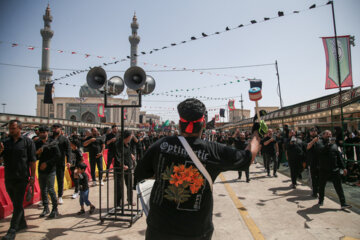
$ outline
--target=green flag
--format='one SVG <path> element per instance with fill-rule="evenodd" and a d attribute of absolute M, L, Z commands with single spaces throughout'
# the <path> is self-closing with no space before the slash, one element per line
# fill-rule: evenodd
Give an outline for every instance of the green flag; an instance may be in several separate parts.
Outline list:
<path fill-rule="evenodd" d="M 350 36 L 339 36 L 337 38 L 338 52 L 339 58 L 340 78 L 339 82 L 338 68 L 336 54 L 336 45 L 334 37 L 324 37 L 322 38 L 324 46 L 326 57 L 326 82 L 325 89 L 339 88 L 341 83 L 341 87 L 349 87 L 353 86 L 352 75 L 351 57 L 350 46 Z"/>
<path fill-rule="evenodd" d="M 170 121 L 168 120 L 166 120 L 163 125 L 164 126 L 169 126 L 170 125 Z"/>

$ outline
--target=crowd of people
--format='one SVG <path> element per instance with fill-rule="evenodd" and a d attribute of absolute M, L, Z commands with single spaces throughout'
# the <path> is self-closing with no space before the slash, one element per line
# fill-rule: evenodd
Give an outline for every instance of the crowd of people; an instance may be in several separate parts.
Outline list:
<path fill-rule="evenodd" d="M 316 151 L 308 145 L 313 139 L 320 140 L 319 144 L 332 145 L 336 146 L 338 150 L 337 154 L 339 154 L 347 174 L 340 177 L 342 181 L 354 186 L 360 186 L 360 167 L 358 159 L 360 159 L 360 147 L 355 144 L 360 144 L 360 132 L 345 131 L 344 142 L 336 127 L 333 133 L 329 130 L 320 131 L 317 127 L 313 127 L 304 132 L 292 130 L 286 124 L 282 130 L 278 129 L 269 129 L 268 133 L 262 140 L 260 154 L 263 159 L 263 164 L 268 177 L 273 166 L 272 175 L 277 178 L 277 172 L 280 167 L 281 163 L 285 166 L 290 168 L 292 179 L 292 188 L 296 188 L 296 179 L 302 180 L 303 170 L 314 171 L 319 168 L 318 163 L 319 159 L 327 155 L 321 151 Z M 251 135 L 250 131 L 241 131 L 237 129 L 233 132 L 227 131 L 217 132 L 215 135 L 202 133 L 202 139 L 210 141 L 214 141 L 239 149 L 245 149 L 248 140 Z M 246 172 L 246 181 L 251 182 L 247 171 Z M 241 172 L 239 172 L 239 180 L 241 177 Z M 327 135 L 331 132 L 331 136 Z"/>
<path fill-rule="evenodd" d="M 5 177 L 6 189 L 13 203 L 14 211 L 8 234 L 2 239 L 14 239 L 17 231 L 27 228 L 22 205 L 23 198 L 28 185 L 34 187 L 35 179 L 36 161 L 39 160 L 38 169 L 38 180 L 42 199 L 40 204 L 43 209 L 39 217 L 55 218 L 59 215 L 58 206 L 63 204 L 64 176 L 65 168 L 69 168 L 71 178 L 74 183 L 73 199 L 79 198 L 81 208 L 78 214 L 85 214 L 84 205 L 90 206 L 89 214 L 94 213 L 95 207 L 89 200 L 89 186 L 104 185 L 103 174 L 107 180 L 110 172 L 103 169 L 103 158 L 104 150 L 108 148 L 107 170 L 113 164 L 114 170 L 117 174 L 121 173 L 121 149 L 124 149 L 124 168 L 126 176 L 125 181 L 127 188 L 127 199 L 129 204 L 136 205 L 133 201 L 133 172 L 136 165 L 150 145 L 162 137 L 170 135 L 178 135 L 178 130 L 169 133 L 161 132 L 149 132 L 139 131 L 135 133 L 125 130 L 123 144 L 125 148 L 121 148 L 121 135 L 116 125 L 105 129 L 92 128 L 81 133 L 66 134 L 61 124 L 55 123 L 50 128 L 45 125 L 36 126 L 32 131 L 23 131 L 22 121 L 12 120 L 8 123 L 8 132 L 1 133 L 0 164 L 5 166 Z M 89 152 L 90 177 L 84 172 L 88 166 L 83 161 L 82 152 Z M 120 205 L 122 188 L 117 195 L 117 204 Z M 98 182 L 95 175 L 96 166 L 99 171 Z M 50 196 L 52 208 L 50 212 L 48 195 Z M 55 192 L 55 177 L 57 181 L 57 192 Z"/>
<path fill-rule="evenodd" d="M 181 135 L 178 130 L 167 132 L 149 132 L 141 131 L 133 132 L 125 130 L 122 137 L 116 125 L 107 129 L 103 129 L 101 134 L 97 128 L 86 130 L 80 135 L 75 132 L 68 136 L 64 131 L 60 123 L 53 124 L 50 129 L 45 124 L 35 128 L 35 134 L 31 139 L 23 134 L 21 121 L 11 120 L 8 125 L 9 131 L 9 136 L 1 140 L 0 151 L 5 167 L 5 179 L 6 189 L 13 203 L 14 210 L 8 233 L 3 239 L 14 239 L 17 231 L 27 228 L 22 203 L 27 185 L 33 186 L 35 181 L 35 173 L 36 161 L 39 160 L 38 169 L 38 177 L 41 193 L 41 204 L 43 209 L 38 217 L 56 218 L 59 213 L 58 205 L 63 204 L 64 175 L 65 167 L 69 169 L 75 188 L 73 199 L 79 198 L 80 206 L 79 216 L 85 213 L 84 205 L 90 206 L 89 213 L 93 214 L 95 207 L 89 200 L 89 186 L 104 185 L 104 181 L 109 180 L 109 171 L 103 170 L 103 160 L 104 150 L 108 149 L 106 169 L 110 169 L 112 165 L 114 174 L 120 174 L 124 169 L 128 205 L 135 205 L 133 198 L 133 186 L 140 180 L 155 176 L 156 181 L 154 188 L 160 188 L 168 185 L 158 185 L 167 178 L 171 183 L 179 184 L 181 181 L 170 180 L 173 175 L 165 176 L 163 172 L 159 173 L 153 172 L 153 160 L 163 170 L 171 167 L 178 169 L 189 167 L 184 165 L 181 154 L 164 152 L 164 147 L 176 143 L 180 135 L 185 136 L 192 146 L 210 152 L 205 160 L 212 159 L 206 167 L 210 174 L 213 182 L 221 171 L 230 170 L 238 171 L 238 178 L 241 179 L 244 170 L 247 183 L 252 179 L 249 170 L 250 162 L 255 160 L 255 156 L 259 153 L 263 158 L 263 163 L 267 176 L 277 177 L 277 173 L 283 158 L 289 167 L 292 183 L 290 187 L 295 189 L 303 169 L 309 169 L 311 177 L 312 196 L 319 199 L 319 206 L 323 205 L 325 186 L 328 180 L 332 181 L 338 195 L 342 209 L 352 207 L 346 203 L 341 181 L 347 176 L 360 180 L 359 167 L 356 161 L 344 164 L 341 148 L 341 141 L 337 135 L 333 139 L 331 131 L 326 130 L 321 133 L 316 127 L 310 129 L 306 134 L 300 133 L 290 129 L 285 125 L 283 130 L 277 129 L 271 129 L 261 138 L 254 138 L 254 130 L 250 131 L 219 132 L 215 134 L 202 131 L 203 120 L 201 116 L 204 111 L 202 104 L 195 112 L 195 116 L 199 115 L 199 119 L 194 119 L 194 112 L 179 104 L 178 110 L 182 120 L 179 126 Z M 159 219 L 154 213 L 163 214 L 159 206 L 168 209 L 169 205 L 163 205 L 162 198 L 160 202 L 152 204 L 149 218 L 153 221 L 150 225 L 148 221 L 147 239 L 155 239 L 160 236 L 166 236 L 175 232 L 162 233 L 154 224 L 159 223 L 171 226 L 170 218 Z M 197 181 L 190 189 L 193 194 L 206 185 L 204 179 Z M 83 159 L 83 152 L 89 152 L 90 179 L 85 172 L 87 167 Z M 197 211 L 195 198 L 194 205 L 182 204 L 184 200 L 175 200 L 179 206 Z M 348 132 L 345 142 L 350 143 L 357 143 L 358 136 Z M 360 151 L 345 148 L 348 158 L 354 158 Z M 170 156 L 179 166 L 165 166 L 164 161 Z M 206 237 L 212 237 L 212 223 L 208 222 Z M 119 190 L 116 199 L 116 204 L 120 205 L 123 188 Z M 205 199 L 210 197 L 211 192 L 203 190 L 202 194 Z M 187 103 L 196 107 L 197 102 L 193 100 Z M 220 152 L 214 153 L 207 148 L 215 148 Z M 50 212 L 48 194 L 51 199 L 52 209 Z M 58 188 L 56 193 L 54 187 L 56 177 Z M 95 172 L 96 166 L 99 172 L 97 181 Z M 197 139 L 203 139 L 202 143 L 197 143 Z M 169 188 L 161 191 L 170 191 L 173 189 Z M 165 223 L 164 219 L 170 220 Z"/>

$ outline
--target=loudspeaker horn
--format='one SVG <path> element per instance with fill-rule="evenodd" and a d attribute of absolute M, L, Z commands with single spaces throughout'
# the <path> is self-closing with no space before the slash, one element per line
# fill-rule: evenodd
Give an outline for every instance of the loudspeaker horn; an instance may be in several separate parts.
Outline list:
<path fill-rule="evenodd" d="M 105 82 L 106 84 L 107 77 L 106 73 L 104 69 L 100 67 L 94 67 L 88 72 L 87 77 L 87 83 L 89 86 L 90 87 L 94 89 L 98 89 L 104 86 Z"/>
<path fill-rule="evenodd" d="M 149 75 L 146 75 L 146 80 L 144 85 L 140 90 L 142 94 L 146 95 L 152 93 L 154 90 L 156 85 L 155 81 L 153 77 Z"/>
<path fill-rule="evenodd" d="M 138 90 L 142 87 L 143 87 L 146 81 L 146 75 L 145 71 L 141 68 L 137 66 L 133 66 L 126 70 L 125 74 L 124 75 L 124 80 L 127 87 L 134 90 Z"/>
<path fill-rule="evenodd" d="M 107 92 L 112 95 L 119 95 L 124 89 L 124 80 L 121 78 L 117 76 L 114 76 L 109 79 L 107 86 Z"/>

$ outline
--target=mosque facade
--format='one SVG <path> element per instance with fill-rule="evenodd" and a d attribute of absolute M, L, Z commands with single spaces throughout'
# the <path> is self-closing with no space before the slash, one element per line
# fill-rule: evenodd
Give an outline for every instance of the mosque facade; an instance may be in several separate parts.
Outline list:
<path fill-rule="evenodd" d="M 44 23 L 44 28 L 40 31 L 43 39 L 42 46 L 42 66 L 39 72 L 39 84 L 35 84 L 35 88 L 37 93 L 37 103 L 36 116 L 60 119 L 65 119 L 73 121 L 79 121 L 89 123 L 102 123 L 121 124 L 121 108 L 105 108 L 104 117 L 98 116 L 98 110 L 99 104 L 104 104 L 104 96 L 99 90 L 90 88 L 86 83 L 80 88 L 79 97 L 56 97 L 52 98 L 53 104 L 48 104 L 44 103 L 45 89 L 46 84 L 51 83 L 51 78 L 53 73 L 50 69 L 50 45 L 54 32 L 51 28 L 51 23 L 53 19 L 49 4 L 43 17 Z M 152 114 L 148 115 L 144 111 L 140 111 L 140 108 L 132 107 L 134 108 L 125 108 L 124 113 L 124 125 L 127 127 L 136 127 L 139 125 L 143 125 L 148 122 L 159 121 L 160 117 Z M 131 24 L 132 33 L 129 37 L 130 46 L 131 66 L 136 66 L 137 62 L 137 50 L 140 39 L 137 33 L 139 26 L 135 14 Z M 138 101 L 138 94 L 133 90 L 127 88 L 127 92 L 128 98 L 126 99 L 107 97 L 107 101 L 109 105 L 136 105 Z M 52 94 L 56 88 L 53 85 Z"/>

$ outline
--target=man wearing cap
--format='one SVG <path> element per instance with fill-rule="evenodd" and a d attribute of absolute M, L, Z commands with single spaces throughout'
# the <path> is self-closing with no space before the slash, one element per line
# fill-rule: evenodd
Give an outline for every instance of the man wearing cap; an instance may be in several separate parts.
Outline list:
<path fill-rule="evenodd" d="M 254 132 L 246 150 L 238 150 L 218 143 L 201 140 L 200 136 L 205 125 L 204 115 L 206 110 L 205 105 L 199 100 L 191 98 L 180 103 L 177 108 L 180 116 L 179 124 L 181 135 L 188 144 L 205 168 L 199 165 L 201 170 L 196 166 L 177 136 L 170 136 L 162 138 L 150 147 L 139 162 L 135 170 L 135 180 L 139 182 L 144 179 L 155 177 L 155 181 L 150 198 L 150 208 L 147 220 L 146 240 L 156 239 L 211 239 L 214 228 L 212 223 L 213 205 L 212 189 L 210 185 L 222 171 L 245 169 L 252 163 L 259 149 L 260 138 L 258 134 L 259 124 L 254 125 Z"/>
<path fill-rule="evenodd" d="M 105 139 L 106 145 L 108 150 L 107 161 L 106 169 L 109 170 L 113 161 L 113 160 L 116 156 L 115 157 L 116 151 L 115 147 L 116 149 L 115 143 L 117 140 L 118 127 L 116 125 L 112 125 L 111 131 L 110 133 L 106 135 L 106 141 Z M 106 176 L 107 179 L 109 174 L 109 173 L 107 171 Z"/>
<path fill-rule="evenodd" d="M 63 198 L 62 200 L 63 192 L 64 181 L 65 163 L 65 158 L 69 161 L 70 161 L 71 149 L 69 140 L 64 136 L 61 133 L 62 129 L 62 125 L 60 123 L 56 123 L 52 125 L 52 135 L 50 138 L 58 143 L 59 150 L 61 155 L 58 159 L 56 163 L 56 177 L 58 185 L 58 202 L 59 204 L 63 204 Z"/>
<path fill-rule="evenodd" d="M 318 132 L 317 128 L 314 127 L 310 129 L 309 133 L 310 137 L 307 144 L 307 161 L 310 167 L 310 172 L 312 187 L 312 196 L 315 198 L 319 197 L 318 196 L 319 182 L 319 159 L 318 161 L 319 155 L 319 140 Z"/>
<path fill-rule="evenodd" d="M 93 183 L 93 186 L 96 186 L 95 170 L 97 164 L 97 166 L 99 173 L 99 181 L 101 185 L 105 185 L 104 184 L 102 180 L 102 174 L 100 174 L 103 170 L 103 165 L 102 161 L 103 153 L 105 148 L 105 144 L 103 140 L 99 135 L 97 128 L 92 128 L 91 131 L 91 136 L 87 137 L 83 145 L 88 148 L 89 154 L 89 158 L 91 174 L 92 179 Z"/>
<path fill-rule="evenodd" d="M 57 162 L 61 155 L 59 150 L 58 143 L 52 139 L 48 138 L 48 134 L 49 128 L 45 125 L 41 125 L 39 128 L 39 140 L 35 143 L 36 147 L 36 154 L 39 160 L 38 168 L 39 178 L 39 183 L 41 192 L 41 196 L 43 203 L 44 208 L 43 211 L 40 215 L 41 218 L 49 214 L 48 199 L 48 193 L 50 196 L 53 208 L 48 218 L 54 218 L 58 216 L 57 201 L 56 194 L 54 189 L 54 185 L 56 173 L 56 166 Z"/>
<path fill-rule="evenodd" d="M 35 179 L 36 160 L 35 153 L 35 146 L 32 140 L 21 135 L 22 123 L 18 120 L 11 120 L 8 125 L 9 127 L 9 137 L 4 140 L 4 142 L 0 142 L 0 157 L 4 157 L 5 169 L 5 186 L 13 205 L 13 213 L 8 232 L 2 239 L 8 240 L 11 239 L 15 239 L 16 232 L 26 228 L 27 226 L 24 214 L 23 202 L 26 188 L 28 181 L 33 187 Z M 29 166 L 31 170 L 29 173 Z"/>

